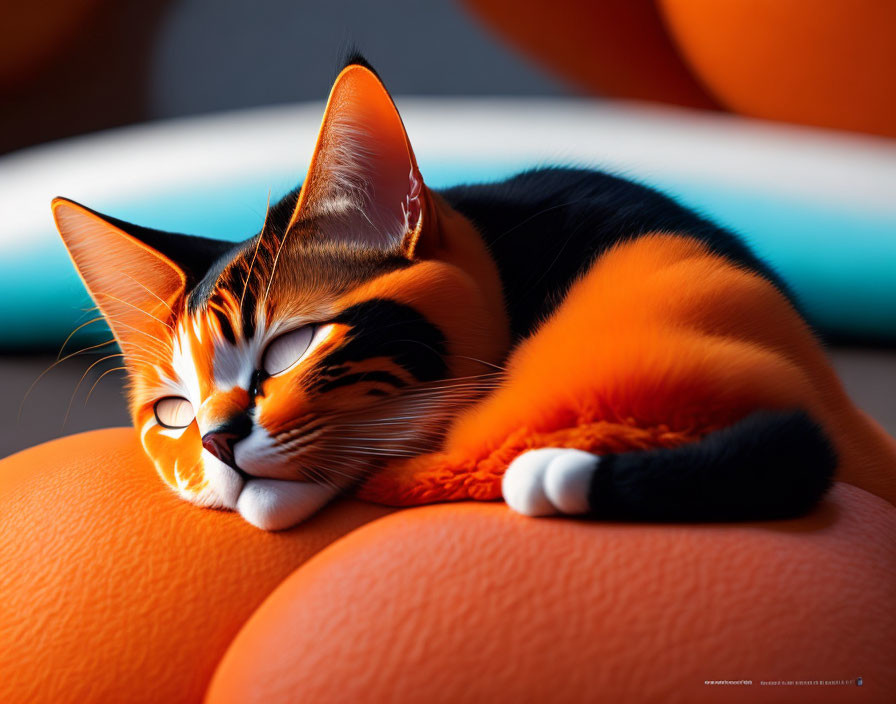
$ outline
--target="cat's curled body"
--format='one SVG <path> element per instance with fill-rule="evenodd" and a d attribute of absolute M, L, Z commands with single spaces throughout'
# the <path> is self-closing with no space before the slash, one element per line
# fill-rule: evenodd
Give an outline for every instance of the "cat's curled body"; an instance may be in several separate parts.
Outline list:
<path fill-rule="evenodd" d="M 783 283 L 738 238 L 646 187 L 602 173 L 567 169 L 535 170 L 496 184 L 431 191 L 424 185 L 398 113 L 375 73 L 355 62 L 342 71 L 332 92 L 312 164 L 303 186 L 270 207 L 261 233 L 240 244 L 164 233 L 123 223 L 62 199 L 54 201 L 55 219 L 73 260 L 122 347 L 130 376 L 132 413 L 144 447 L 164 480 L 183 497 L 197 504 L 238 510 L 254 525 L 274 530 L 298 523 L 339 493 L 355 491 L 364 498 L 395 504 L 503 496 L 519 512 L 656 520 L 692 520 L 785 517 L 805 513 L 825 492 L 835 473 L 873 485 L 881 457 L 890 457 L 879 436 L 848 400 Z"/>

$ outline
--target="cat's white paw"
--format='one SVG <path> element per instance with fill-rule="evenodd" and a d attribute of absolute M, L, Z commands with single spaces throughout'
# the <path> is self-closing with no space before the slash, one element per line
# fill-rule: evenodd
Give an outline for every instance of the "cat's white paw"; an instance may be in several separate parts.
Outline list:
<path fill-rule="evenodd" d="M 507 504 L 515 511 L 530 516 L 543 516 L 561 514 L 573 515 L 586 513 L 589 509 L 588 496 L 591 480 L 600 460 L 599 456 L 581 450 L 562 448 L 541 448 L 522 453 L 509 465 L 502 479 L 502 493 Z"/>
<path fill-rule="evenodd" d="M 252 478 L 245 485 L 236 502 L 236 509 L 248 523 L 264 530 L 273 531 L 289 528 L 310 517 L 333 498 L 337 492 L 332 488 L 308 482 Z"/>

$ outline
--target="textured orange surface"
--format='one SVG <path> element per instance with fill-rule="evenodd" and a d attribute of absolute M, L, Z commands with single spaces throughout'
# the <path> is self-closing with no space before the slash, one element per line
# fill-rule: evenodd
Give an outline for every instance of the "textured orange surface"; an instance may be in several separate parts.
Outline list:
<path fill-rule="evenodd" d="M 266 595 L 302 562 L 335 539 L 389 510 L 370 505 L 345 501 L 292 531 L 275 534 L 259 531 L 234 514 L 199 509 L 181 500 L 162 483 L 142 452 L 133 429 L 112 429 L 81 434 L 39 446 L 0 461 L 0 701 L 4 704 L 50 702 L 200 702 L 215 665 L 240 627 Z"/>
<path fill-rule="evenodd" d="M 657 0 L 665 15 L 672 37 L 700 82 L 729 110 L 757 117 L 896 136 L 896 91 L 892 90 L 896 68 L 896 3 L 877 0 L 826 0 L 812 3 L 772 0 Z"/>
<path fill-rule="evenodd" d="M 692 107 L 709 108 L 717 107 L 714 101 L 693 77 L 667 33 L 662 16 L 654 0 L 557 0 L 521 3 L 514 0 L 465 0 L 465 4 L 500 35 L 556 73 L 592 93 L 632 98 L 659 100 Z"/>
<path fill-rule="evenodd" d="M 883 701 L 896 686 L 896 509 L 881 499 L 842 483 L 812 516 L 795 522 L 700 526 L 626 525 L 519 517 L 500 504 L 455 504 L 408 510 L 366 525 L 387 510 L 346 501 L 289 533 L 269 534 L 253 529 L 235 515 L 199 509 L 180 501 L 157 479 L 129 428 L 86 433 L 42 445 L 0 462 L 0 702 L 199 702 L 222 654 L 257 606 L 263 604 L 231 647 L 215 678 L 210 702 L 365 701 L 551 700 L 666 701 L 718 701 L 718 690 L 704 687 L 704 679 L 864 678 L 863 701 Z M 843 689 L 775 689 L 780 701 L 842 701 Z M 755 701 L 755 692 L 725 688 L 725 701 Z M 330 545 L 298 571 L 305 559 Z"/>
<path fill-rule="evenodd" d="M 525 518 L 498 504 L 440 505 L 402 511 L 363 527 L 319 554 L 294 574 L 258 609 L 225 657 L 209 690 L 209 704 L 390 701 L 401 702 L 661 702 L 852 701 L 857 687 L 760 687 L 761 679 L 865 679 L 859 701 L 885 702 L 896 689 L 896 507 L 861 490 L 842 483 L 812 516 L 797 521 L 723 525 L 629 525 Z M 752 687 L 709 687 L 705 679 L 753 679 Z"/>

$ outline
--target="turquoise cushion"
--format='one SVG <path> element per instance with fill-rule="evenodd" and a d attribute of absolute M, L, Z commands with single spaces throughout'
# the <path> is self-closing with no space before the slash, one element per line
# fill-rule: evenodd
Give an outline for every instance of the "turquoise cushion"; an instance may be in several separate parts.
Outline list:
<path fill-rule="evenodd" d="M 868 209 L 845 198 L 834 202 L 782 191 L 770 172 L 768 185 L 747 185 L 665 171 L 660 175 L 635 173 L 641 181 L 657 187 L 741 235 L 790 283 L 815 326 L 826 335 L 896 342 L 896 207 Z M 69 332 L 96 315 L 54 229 L 48 209 L 27 236 L 28 246 L 0 247 L 0 346 L 7 349 L 59 346 Z M 148 190 L 138 197 L 110 198 L 101 203 L 85 203 L 117 217 L 151 227 L 235 240 L 243 239 L 259 230 L 269 192 L 273 200 L 290 190 L 302 168 L 244 175 L 210 185 Z M 480 158 L 428 159 L 421 154 L 421 170 L 431 188 L 502 178 L 536 163 L 523 155 L 484 162 Z M 109 337 L 98 323 L 81 330 L 73 341 L 83 346 Z"/>

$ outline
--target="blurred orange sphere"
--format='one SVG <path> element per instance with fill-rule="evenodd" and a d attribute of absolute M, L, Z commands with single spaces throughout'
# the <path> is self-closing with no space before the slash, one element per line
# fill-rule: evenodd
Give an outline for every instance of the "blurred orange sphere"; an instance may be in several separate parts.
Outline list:
<path fill-rule="evenodd" d="M 515 0 L 465 0 L 466 5 L 487 24 L 514 45 L 528 53 L 551 70 L 585 90 L 627 98 L 659 100 L 692 107 L 709 108 L 716 107 L 714 102 L 692 76 L 667 34 L 662 17 L 653 0 L 560 0 L 519 2 Z"/>
<path fill-rule="evenodd" d="M 676 43 L 697 77 L 726 108 L 742 114 L 769 119 L 896 136 L 896 3 L 879 0 L 825 0 L 821 2 L 801 2 L 774 0 L 659 0 Z"/>
<path fill-rule="evenodd" d="M 557 0 L 520 3 L 509 0 L 466 0 L 467 5 L 506 39 L 570 81 L 596 94 L 661 101 L 694 107 L 719 107 L 750 116 L 896 137 L 896 91 L 892 90 L 896 64 L 896 3 L 879 0 L 826 0 L 819 2 L 784 0 Z"/>

